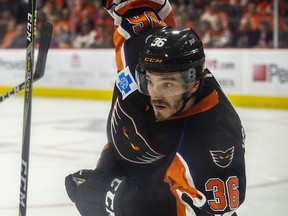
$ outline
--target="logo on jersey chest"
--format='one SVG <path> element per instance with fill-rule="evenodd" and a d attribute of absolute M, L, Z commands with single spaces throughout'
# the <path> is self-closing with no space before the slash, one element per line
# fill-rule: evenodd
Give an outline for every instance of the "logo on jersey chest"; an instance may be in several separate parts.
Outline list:
<path fill-rule="evenodd" d="M 210 153 L 211 155 L 214 163 L 218 166 L 222 168 L 225 168 L 229 166 L 232 161 L 234 154 L 234 145 L 233 147 L 226 150 L 227 151 L 213 150 L 215 151 L 211 150 Z"/>
<path fill-rule="evenodd" d="M 117 151 L 120 156 L 124 159 L 131 162 L 141 164 L 146 164 L 153 163 L 165 156 L 155 151 L 148 142 L 143 134 L 138 130 L 137 125 L 143 122 L 137 122 L 129 115 L 124 111 L 120 104 L 118 99 L 114 103 L 113 112 L 111 118 L 110 127 L 110 131 L 112 139 L 113 144 Z"/>

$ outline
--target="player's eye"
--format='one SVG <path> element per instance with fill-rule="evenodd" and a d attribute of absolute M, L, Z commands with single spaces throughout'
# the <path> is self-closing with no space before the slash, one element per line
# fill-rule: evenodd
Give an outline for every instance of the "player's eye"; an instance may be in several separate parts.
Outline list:
<path fill-rule="evenodd" d="M 164 89 L 171 88 L 173 86 L 172 83 L 166 82 L 165 81 L 162 85 L 162 86 Z"/>

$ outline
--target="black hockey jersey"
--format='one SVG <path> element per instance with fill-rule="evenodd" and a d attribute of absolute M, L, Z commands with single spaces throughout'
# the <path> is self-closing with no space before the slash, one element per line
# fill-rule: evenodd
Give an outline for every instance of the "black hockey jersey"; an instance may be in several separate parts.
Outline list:
<path fill-rule="evenodd" d="M 197 93 L 195 105 L 188 110 L 165 121 L 156 121 L 148 97 L 138 92 L 134 77 L 134 69 L 138 59 L 138 55 L 147 36 L 160 27 L 168 25 L 174 27 L 173 15 L 170 5 L 166 5 L 167 1 L 155 1 L 153 5 L 149 5 L 153 10 L 147 10 L 147 4 L 143 8 L 139 6 L 134 14 L 133 8 L 129 3 L 114 9 L 118 17 L 115 27 L 114 43 L 115 42 L 118 72 L 113 95 L 112 105 L 107 125 L 108 143 L 109 148 L 112 148 L 117 160 L 127 172 L 131 176 L 141 185 L 148 190 L 162 184 L 167 184 L 176 200 L 177 216 L 200 215 L 231 215 L 244 202 L 246 185 L 244 154 L 244 132 L 238 115 L 209 70 L 205 78 L 203 91 Z M 144 26 L 143 31 L 137 29 Z M 140 25 L 144 21 L 144 25 Z"/>

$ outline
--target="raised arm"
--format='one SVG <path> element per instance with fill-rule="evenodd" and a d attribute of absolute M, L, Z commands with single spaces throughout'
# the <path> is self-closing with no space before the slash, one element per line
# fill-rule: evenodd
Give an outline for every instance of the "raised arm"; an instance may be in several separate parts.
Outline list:
<path fill-rule="evenodd" d="M 102 5 L 109 13 L 114 19 L 114 24 L 115 30 L 114 34 L 113 39 L 115 45 L 116 63 L 118 71 L 123 70 L 127 65 L 127 54 L 125 48 L 125 44 L 127 40 L 131 40 L 136 37 L 141 36 L 145 32 L 152 28 L 157 28 L 167 26 L 174 28 L 176 27 L 176 23 L 174 17 L 173 11 L 169 1 L 165 0 L 150 0 L 152 1 L 135 0 L 121 1 L 117 4 L 120 1 L 112 0 L 103 0 Z M 134 55 L 138 53 L 135 49 Z"/>

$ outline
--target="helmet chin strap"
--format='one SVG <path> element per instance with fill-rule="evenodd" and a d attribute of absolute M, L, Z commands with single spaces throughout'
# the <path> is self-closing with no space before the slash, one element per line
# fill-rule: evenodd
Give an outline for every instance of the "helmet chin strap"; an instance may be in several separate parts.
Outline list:
<path fill-rule="evenodd" d="M 174 115 L 177 115 L 181 113 L 184 109 L 187 103 L 194 97 L 195 93 L 192 93 L 189 97 L 189 92 L 186 92 L 182 94 L 183 103 L 182 104 L 180 108 Z"/>

